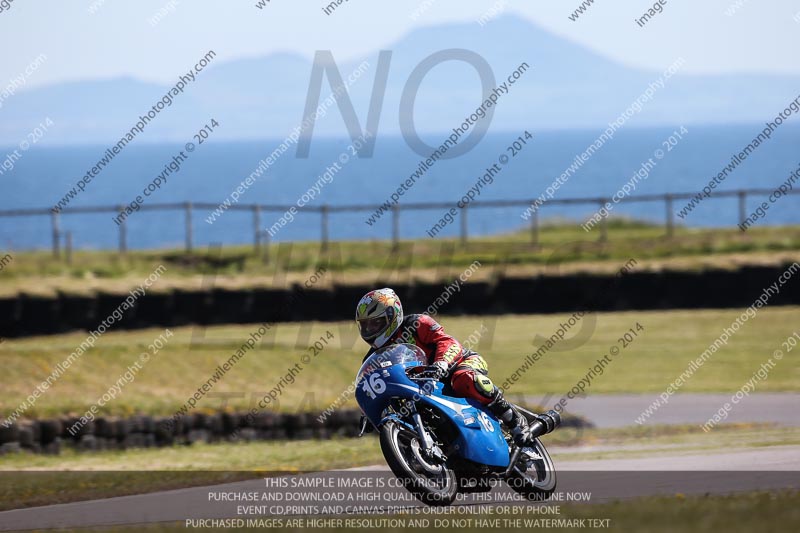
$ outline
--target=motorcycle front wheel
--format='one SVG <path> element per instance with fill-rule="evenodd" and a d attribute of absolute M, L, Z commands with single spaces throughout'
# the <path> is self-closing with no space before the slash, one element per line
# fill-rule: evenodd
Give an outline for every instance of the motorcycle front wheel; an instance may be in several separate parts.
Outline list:
<path fill-rule="evenodd" d="M 394 421 L 388 421 L 381 427 L 380 436 L 380 443 L 382 452 L 391 470 L 404 485 L 417 499 L 431 506 L 444 506 L 449 505 L 455 500 L 458 490 L 458 485 L 455 473 L 443 464 L 437 464 L 430 462 L 423 457 L 417 433 Z"/>
<path fill-rule="evenodd" d="M 537 501 L 545 501 L 552 495 L 556 487 L 556 474 L 553 462 L 544 446 L 539 439 L 534 439 L 533 446 L 523 448 L 518 459 L 506 481 L 513 490 L 527 499 Z"/>

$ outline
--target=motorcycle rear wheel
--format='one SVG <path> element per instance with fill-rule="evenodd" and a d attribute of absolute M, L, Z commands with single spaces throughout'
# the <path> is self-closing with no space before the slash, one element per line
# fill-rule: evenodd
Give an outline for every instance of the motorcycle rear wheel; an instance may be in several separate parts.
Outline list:
<path fill-rule="evenodd" d="M 394 421 L 388 421 L 381 427 L 380 436 L 380 443 L 382 452 L 391 470 L 404 485 L 417 499 L 431 506 L 448 506 L 456 499 L 458 491 L 458 485 L 455 473 L 444 465 L 434 465 L 421 460 L 418 450 L 419 444 L 418 435 L 404 426 Z M 416 452 L 413 447 L 418 447 Z"/>

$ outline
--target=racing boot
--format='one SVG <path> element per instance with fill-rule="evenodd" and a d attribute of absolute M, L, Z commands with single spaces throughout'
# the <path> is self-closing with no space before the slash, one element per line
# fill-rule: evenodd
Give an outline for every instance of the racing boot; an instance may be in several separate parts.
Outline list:
<path fill-rule="evenodd" d="M 504 397 L 500 389 L 495 388 L 495 399 L 486 406 L 492 411 L 492 413 L 502 421 L 511 434 L 516 445 L 521 447 L 525 445 L 528 439 L 527 434 L 528 425 L 525 417 L 514 408 Z"/>
<path fill-rule="evenodd" d="M 495 399 L 488 406 L 497 417 L 501 419 L 511 433 L 514 443 L 520 447 L 529 446 L 535 438 L 551 432 L 559 426 L 561 422 L 560 414 L 554 410 L 550 410 L 542 414 L 536 415 L 534 420 L 529 422 L 525 417 L 504 398 L 501 390 L 497 389 Z"/>

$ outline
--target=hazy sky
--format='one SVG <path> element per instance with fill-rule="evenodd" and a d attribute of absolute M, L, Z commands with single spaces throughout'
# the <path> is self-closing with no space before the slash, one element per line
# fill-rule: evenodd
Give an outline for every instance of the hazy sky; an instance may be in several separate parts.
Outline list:
<path fill-rule="evenodd" d="M 310 57 L 316 49 L 331 49 L 338 60 L 373 55 L 377 49 L 388 48 L 414 27 L 452 22 L 472 23 L 493 6 L 525 18 L 547 30 L 584 45 L 612 59 L 635 66 L 660 70 L 680 55 L 688 60 L 683 72 L 779 72 L 800 74 L 800 22 L 800 0 L 738 0 L 741 7 L 730 17 L 725 10 L 736 6 L 736 0 L 668 0 L 663 12 L 641 29 L 633 20 L 653 4 L 649 1 L 598 0 L 575 23 L 567 17 L 580 4 L 580 0 L 553 0 L 549 2 L 437 0 L 348 0 L 327 16 L 320 7 L 329 3 L 317 0 L 271 0 L 263 10 L 255 7 L 256 0 L 217 1 L 207 0 L 15 0 L 0 15 L 0 86 L 19 73 L 42 52 L 48 59 L 28 80 L 27 87 L 69 80 L 131 76 L 144 80 L 170 83 L 209 48 L 219 53 L 216 62 L 289 50 Z M 163 8 L 175 7 L 154 27 L 147 21 Z M 416 9 L 425 10 L 414 21 L 413 14 Z M 98 8 L 94 14 L 88 11 L 93 4 Z"/>

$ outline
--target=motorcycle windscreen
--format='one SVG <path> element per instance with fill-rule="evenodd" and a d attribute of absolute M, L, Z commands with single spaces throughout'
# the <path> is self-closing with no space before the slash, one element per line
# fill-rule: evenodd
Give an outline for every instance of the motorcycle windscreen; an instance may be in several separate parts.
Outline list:
<path fill-rule="evenodd" d="M 412 399 L 418 388 L 415 383 L 408 378 L 405 373 L 406 368 L 416 366 L 426 366 L 427 359 L 423 351 L 417 346 L 406 344 L 398 344 L 385 347 L 375 352 L 365 360 L 356 375 L 355 384 L 355 397 L 358 405 L 373 425 L 378 426 L 381 420 L 383 411 L 389 406 L 393 398 L 405 398 Z M 404 387 L 412 388 L 411 392 Z"/>

